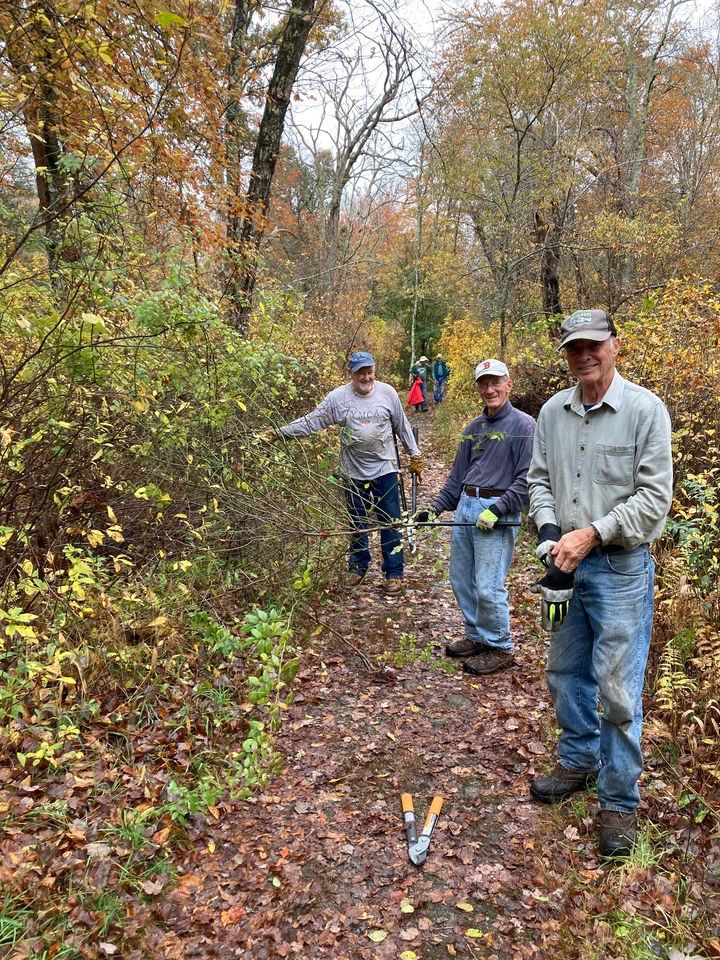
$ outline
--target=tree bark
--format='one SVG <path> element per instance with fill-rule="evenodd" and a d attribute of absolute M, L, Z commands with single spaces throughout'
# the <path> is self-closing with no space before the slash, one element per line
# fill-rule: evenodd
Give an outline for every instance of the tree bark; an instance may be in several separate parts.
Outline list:
<path fill-rule="evenodd" d="M 247 336 L 253 294 L 257 277 L 259 247 L 265 231 L 267 209 L 288 106 L 300 63 L 313 22 L 312 16 L 316 0 L 295 0 L 290 10 L 267 93 L 265 106 L 256 141 L 248 187 L 245 199 L 242 221 L 239 227 L 230 287 L 231 321 L 240 334 Z"/>
<path fill-rule="evenodd" d="M 557 222 L 557 205 L 553 200 L 548 217 L 541 208 L 536 208 L 534 215 L 535 227 L 535 239 L 540 248 L 540 278 L 542 294 L 543 313 L 547 317 L 562 313 L 560 294 L 560 284 L 559 273 L 561 254 L 561 230 Z"/>

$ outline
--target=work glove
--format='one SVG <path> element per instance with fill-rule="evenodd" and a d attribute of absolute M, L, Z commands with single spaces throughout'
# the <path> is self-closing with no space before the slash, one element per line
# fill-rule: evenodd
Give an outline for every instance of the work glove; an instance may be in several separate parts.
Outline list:
<path fill-rule="evenodd" d="M 552 562 L 552 549 L 561 537 L 561 531 L 560 527 L 554 524 L 544 524 L 539 531 L 538 539 L 539 543 L 536 549 L 536 556 L 542 562 L 544 566 L 549 567 Z"/>
<path fill-rule="evenodd" d="M 480 513 L 476 521 L 476 527 L 483 532 L 488 532 L 492 531 L 500 516 L 499 512 L 494 506 L 490 506 Z"/>
<path fill-rule="evenodd" d="M 418 483 L 422 483 L 423 460 L 422 456 L 414 456 L 410 457 L 408 469 L 410 473 L 417 476 Z"/>
<path fill-rule="evenodd" d="M 415 512 L 412 518 L 412 522 L 421 523 L 434 522 L 439 515 L 431 506 L 430 508 L 423 508 Z"/>
<path fill-rule="evenodd" d="M 532 590 L 539 593 L 541 597 L 541 622 L 544 629 L 549 632 L 554 631 L 567 618 L 574 585 L 574 573 L 565 573 L 558 568 L 554 562 L 550 561 L 547 573 L 533 585 Z"/>

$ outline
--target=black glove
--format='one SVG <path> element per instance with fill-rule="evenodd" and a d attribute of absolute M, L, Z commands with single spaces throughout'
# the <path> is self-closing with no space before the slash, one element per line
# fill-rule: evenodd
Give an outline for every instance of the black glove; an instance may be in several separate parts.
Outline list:
<path fill-rule="evenodd" d="M 536 555 L 547 568 L 552 562 L 552 549 L 561 537 L 561 530 L 559 526 L 547 523 L 549 524 L 543 524 L 538 533 L 538 546 L 536 550 Z"/>
<path fill-rule="evenodd" d="M 574 586 L 574 572 L 566 573 L 562 571 L 550 559 L 547 574 L 533 585 L 533 591 L 541 594 L 541 621 L 544 629 L 550 632 L 560 625 L 567 617 Z"/>
<path fill-rule="evenodd" d="M 432 522 L 437 518 L 438 514 L 432 506 L 428 508 L 423 508 L 417 511 L 412 517 L 412 521 L 416 523 L 423 523 Z"/>

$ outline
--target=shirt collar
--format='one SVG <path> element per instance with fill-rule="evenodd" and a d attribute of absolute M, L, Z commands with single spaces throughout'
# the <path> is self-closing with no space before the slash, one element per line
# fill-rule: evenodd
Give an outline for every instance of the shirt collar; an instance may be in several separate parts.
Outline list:
<path fill-rule="evenodd" d="M 612 381 L 608 389 L 603 397 L 595 406 L 599 406 L 606 404 L 617 413 L 621 405 L 624 392 L 624 380 L 616 370 Z M 582 401 L 580 384 L 578 383 L 565 402 L 564 406 L 571 409 L 580 415 L 584 415 L 586 411 Z"/>
<path fill-rule="evenodd" d="M 483 411 L 483 415 L 488 422 L 494 423 L 502 419 L 509 414 L 512 408 L 511 402 L 508 399 L 496 414 L 492 416 L 487 412 L 487 407 Z"/>

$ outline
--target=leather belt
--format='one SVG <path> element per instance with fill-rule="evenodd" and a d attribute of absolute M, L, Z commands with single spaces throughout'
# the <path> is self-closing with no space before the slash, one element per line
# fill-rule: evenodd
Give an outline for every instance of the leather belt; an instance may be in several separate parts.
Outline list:
<path fill-rule="evenodd" d="M 498 497 L 504 494 L 505 490 L 490 488 L 479 487 L 471 485 L 464 485 L 463 489 L 466 494 L 473 497 L 482 498 Z"/>
<path fill-rule="evenodd" d="M 621 552 L 626 552 L 626 548 L 620 545 L 612 545 L 599 546 L 595 547 L 594 550 L 595 554 L 600 556 L 609 554 L 613 554 Z"/>

